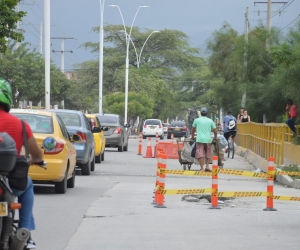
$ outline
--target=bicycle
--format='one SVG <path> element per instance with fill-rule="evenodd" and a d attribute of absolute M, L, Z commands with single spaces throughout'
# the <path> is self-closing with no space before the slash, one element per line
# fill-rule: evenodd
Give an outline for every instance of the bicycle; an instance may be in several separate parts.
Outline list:
<path fill-rule="evenodd" d="M 230 158 L 230 154 L 232 159 L 234 158 L 235 148 L 234 142 L 231 134 L 228 139 L 228 143 L 227 154 L 227 158 Z"/>

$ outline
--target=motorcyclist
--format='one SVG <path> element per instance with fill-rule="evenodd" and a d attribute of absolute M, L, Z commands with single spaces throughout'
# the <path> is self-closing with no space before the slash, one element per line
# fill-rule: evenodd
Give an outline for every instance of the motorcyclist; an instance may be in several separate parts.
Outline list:
<path fill-rule="evenodd" d="M 20 154 L 23 143 L 22 125 L 21 120 L 13 116 L 9 113 L 12 102 L 12 92 L 10 84 L 2 78 L 0 78 L 0 131 L 8 133 L 15 141 L 18 154 Z M 33 214 L 33 208 L 34 198 L 33 185 L 32 181 L 30 177 L 28 177 L 28 181 L 26 189 L 23 191 L 12 189 L 13 192 L 18 198 L 19 203 L 21 203 L 22 207 L 19 211 L 19 228 L 25 228 L 31 231 L 35 229 L 35 224 Z M 25 121 L 25 126 L 27 137 L 30 156 L 29 162 L 32 163 L 39 162 L 43 161 L 43 156 L 40 148 L 38 145 L 28 124 Z M 36 247 L 34 242 L 30 237 L 26 245 L 26 249 L 35 249 Z"/>

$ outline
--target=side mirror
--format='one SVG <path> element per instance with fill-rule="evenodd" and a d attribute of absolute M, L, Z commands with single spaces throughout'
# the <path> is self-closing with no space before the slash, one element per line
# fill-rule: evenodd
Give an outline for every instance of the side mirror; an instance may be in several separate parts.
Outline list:
<path fill-rule="evenodd" d="M 92 131 L 92 133 L 100 133 L 102 130 L 102 128 L 96 127 L 94 127 Z"/>
<path fill-rule="evenodd" d="M 77 142 L 82 141 L 82 140 L 81 136 L 77 134 L 73 134 L 70 139 L 71 142 Z"/>
<path fill-rule="evenodd" d="M 108 131 L 108 127 L 102 127 L 103 132 L 104 131 Z"/>

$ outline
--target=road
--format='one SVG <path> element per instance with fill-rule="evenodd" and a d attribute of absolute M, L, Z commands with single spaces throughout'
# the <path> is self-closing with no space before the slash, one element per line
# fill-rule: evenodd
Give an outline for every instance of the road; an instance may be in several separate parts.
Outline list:
<path fill-rule="evenodd" d="M 175 195 L 165 196 L 165 209 L 154 208 L 151 204 L 155 179 L 156 159 L 152 158 L 145 158 L 137 155 L 138 139 L 130 139 L 128 152 L 119 152 L 115 149 L 105 149 L 105 161 L 96 165 L 95 171 L 89 176 L 76 175 L 76 187 L 68 190 L 66 194 L 62 195 L 55 194 L 52 187 L 35 187 L 35 207 L 34 212 L 38 229 L 32 233 L 39 250 L 78 250 L 86 249 L 93 250 L 106 249 L 110 250 L 143 249 L 211 249 L 284 249 L 299 249 L 300 241 L 298 234 L 300 222 L 300 202 L 280 201 L 274 201 L 274 207 L 279 210 L 275 212 L 266 212 L 261 210 L 266 206 L 265 197 L 245 198 L 239 198 L 222 205 L 220 210 L 208 210 L 209 204 L 203 200 L 196 202 L 181 201 L 182 195 Z M 266 181 L 262 179 L 248 178 L 225 175 L 219 175 L 219 191 L 266 191 Z M 193 188 L 209 188 L 211 184 L 211 177 L 166 176 L 166 189 Z M 224 168 L 239 169 L 252 171 L 253 167 L 238 155 L 233 159 L 227 159 Z M 275 195 L 300 196 L 300 191 L 275 184 Z M 166 168 L 175 169 L 182 169 L 178 160 L 168 160 Z M 146 149 L 147 142 L 143 139 L 143 155 Z M 193 165 L 192 170 L 198 170 L 197 166 Z"/>

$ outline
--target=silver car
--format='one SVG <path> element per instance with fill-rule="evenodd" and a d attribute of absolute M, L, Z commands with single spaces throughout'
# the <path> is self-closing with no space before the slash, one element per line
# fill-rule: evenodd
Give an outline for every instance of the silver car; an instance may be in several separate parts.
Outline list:
<path fill-rule="evenodd" d="M 100 121 L 103 128 L 107 127 L 109 129 L 106 131 L 104 131 L 104 135 L 106 139 L 106 147 L 117 147 L 119 152 L 128 151 L 128 142 L 129 136 L 128 131 L 129 125 L 127 124 L 124 126 L 123 120 L 119 115 L 115 114 L 96 114 L 96 115 Z"/>

